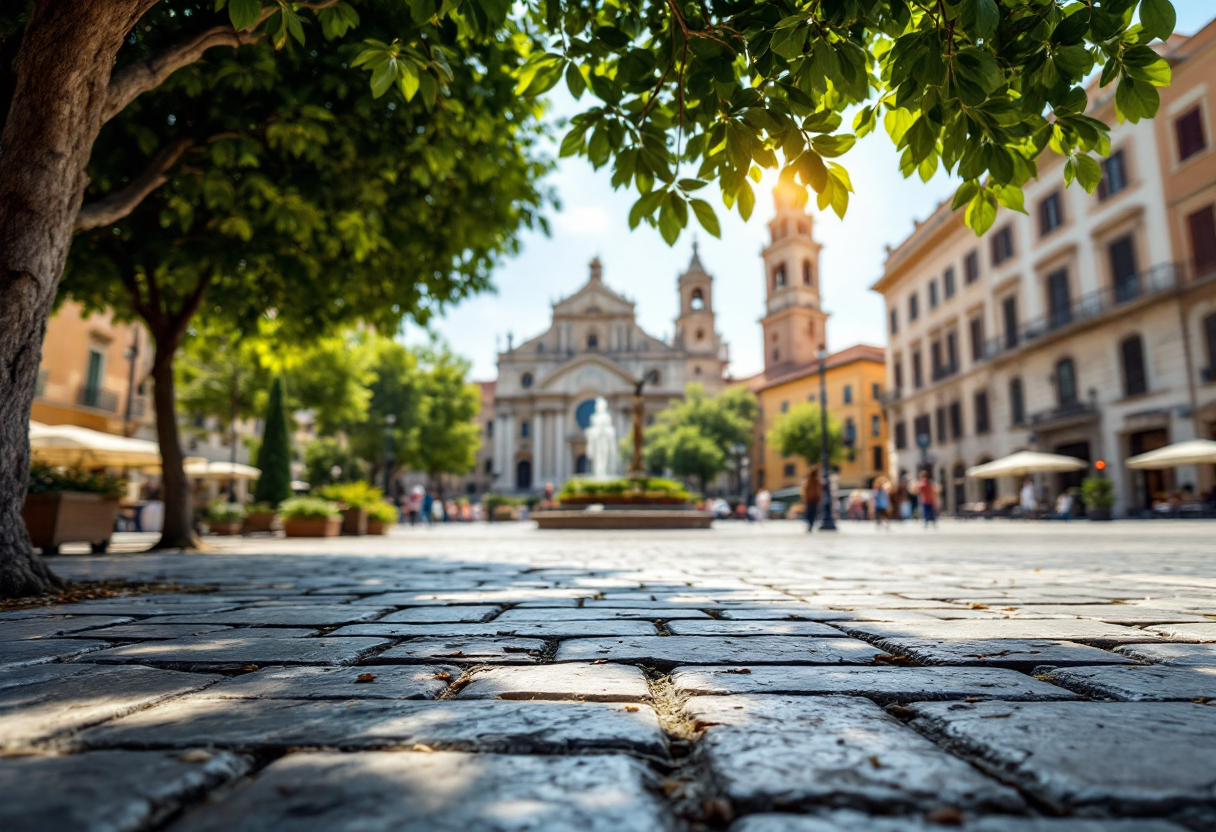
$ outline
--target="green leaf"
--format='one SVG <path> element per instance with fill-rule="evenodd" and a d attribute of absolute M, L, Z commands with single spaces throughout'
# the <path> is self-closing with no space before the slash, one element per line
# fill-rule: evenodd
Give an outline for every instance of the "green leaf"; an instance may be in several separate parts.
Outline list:
<path fill-rule="evenodd" d="M 856 142 L 856 137 L 849 134 L 841 135 L 817 135 L 812 140 L 812 145 L 817 153 L 821 156 L 832 158 L 842 155 L 850 149 Z"/>
<path fill-rule="evenodd" d="M 230 21 L 236 31 L 243 31 L 253 26 L 257 23 L 261 13 L 261 0 L 231 0 L 228 4 Z"/>
<path fill-rule="evenodd" d="M 708 183 L 702 180 L 685 178 L 678 181 L 679 187 L 685 191 L 693 191 L 705 187 Z"/>
<path fill-rule="evenodd" d="M 400 61 L 398 64 L 398 84 L 401 91 L 407 102 L 411 101 L 419 88 L 420 82 L 418 69 L 409 61 Z"/>
<path fill-rule="evenodd" d="M 991 189 L 999 204 L 1010 210 L 1013 210 L 1025 214 L 1027 213 L 1024 207 L 1024 195 L 1021 187 L 1014 185 L 996 185 Z"/>
<path fill-rule="evenodd" d="M 755 196 L 750 185 L 745 180 L 741 185 L 737 197 L 740 215 L 745 221 L 750 218 L 755 204 Z"/>
<path fill-rule="evenodd" d="M 378 98 L 384 95 L 397 79 L 397 63 L 396 59 L 390 59 L 376 67 L 372 74 L 371 81 L 371 89 L 374 97 Z"/>
<path fill-rule="evenodd" d="M 957 210 L 972 199 L 979 190 L 979 184 L 973 180 L 968 180 L 957 189 L 952 202 L 951 210 Z"/>
<path fill-rule="evenodd" d="M 1172 3 L 1167 0 L 1142 0 L 1140 8 L 1140 21 L 1145 31 L 1163 41 L 1167 39 L 1173 32 L 1176 25 L 1176 13 Z"/>
<path fill-rule="evenodd" d="M 665 192 L 655 191 L 643 195 L 633 206 L 629 214 L 629 223 L 631 230 L 636 228 L 644 217 L 649 217 L 662 203 Z"/>
<path fill-rule="evenodd" d="M 1076 178 L 1087 192 L 1092 194 L 1100 182 L 1102 173 L 1100 164 L 1092 157 L 1087 154 L 1079 154 L 1074 157 L 1075 162 Z"/>
<path fill-rule="evenodd" d="M 990 38 L 996 33 L 999 22 L 999 10 L 994 0 L 974 0 L 973 4 L 975 8 L 975 19 L 973 33 L 979 37 L 986 39 Z"/>
<path fill-rule="evenodd" d="M 690 202 L 692 209 L 700 224 L 705 231 L 717 238 L 721 237 L 719 222 L 713 209 L 708 202 L 700 199 L 692 199 Z"/>
<path fill-rule="evenodd" d="M 995 221 L 997 209 L 996 199 L 985 189 L 979 189 L 968 205 L 965 215 L 965 222 L 979 237 L 991 228 Z"/>
<path fill-rule="evenodd" d="M 566 80 L 568 88 L 571 94 L 576 100 L 581 98 L 586 89 L 586 83 L 578 67 L 575 63 L 570 63 L 566 70 Z M 550 6 L 558 5 L 555 2 L 551 2 Z"/>

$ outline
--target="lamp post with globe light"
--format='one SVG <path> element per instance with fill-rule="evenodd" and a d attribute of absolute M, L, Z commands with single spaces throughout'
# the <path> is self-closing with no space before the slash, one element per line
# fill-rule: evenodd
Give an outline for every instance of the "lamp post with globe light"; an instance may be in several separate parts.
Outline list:
<path fill-rule="evenodd" d="M 821 345 L 818 351 L 820 384 L 821 458 L 821 473 L 823 497 L 822 519 L 819 527 L 821 531 L 833 531 L 837 530 L 833 517 L 830 472 L 830 455 L 828 425 L 826 386 L 826 365 L 827 351 L 825 347 Z"/>

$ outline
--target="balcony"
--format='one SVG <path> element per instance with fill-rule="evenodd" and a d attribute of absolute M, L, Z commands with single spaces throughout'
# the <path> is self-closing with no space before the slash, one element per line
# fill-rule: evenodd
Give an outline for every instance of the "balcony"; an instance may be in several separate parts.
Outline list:
<path fill-rule="evenodd" d="M 932 367 L 931 377 L 933 382 L 939 382 L 959 373 L 959 366 L 957 361 Z"/>
<path fill-rule="evenodd" d="M 898 402 L 902 396 L 902 390 L 899 388 L 895 388 L 882 391 L 879 397 L 879 401 L 883 407 L 888 407 Z"/>
<path fill-rule="evenodd" d="M 1030 415 L 1026 423 L 1030 428 L 1040 430 L 1063 428 L 1078 424 L 1082 424 L 1094 420 L 1098 417 L 1098 411 L 1096 405 L 1086 402 L 1077 401 L 1039 412 Z"/>
<path fill-rule="evenodd" d="M 118 396 L 116 392 L 111 390 L 83 385 L 78 392 L 77 403 L 82 406 L 115 413 L 118 411 Z"/>

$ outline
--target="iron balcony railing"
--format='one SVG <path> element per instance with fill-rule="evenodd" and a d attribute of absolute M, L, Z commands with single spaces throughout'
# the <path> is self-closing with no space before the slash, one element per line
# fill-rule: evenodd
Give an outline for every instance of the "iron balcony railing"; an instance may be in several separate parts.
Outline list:
<path fill-rule="evenodd" d="M 85 385 L 79 389 L 77 401 L 79 405 L 111 412 L 118 412 L 118 396 L 116 392 L 111 390 Z"/>
<path fill-rule="evenodd" d="M 946 379 L 958 373 L 960 368 L 958 362 L 956 361 L 932 367 L 932 381 L 937 382 Z"/>
<path fill-rule="evenodd" d="M 1041 427 L 1059 422 L 1096 417 L 1098 412 L 1096 406 L 1089 402 L 1076 401 L 1058 406 L 1048 410 L 1038 412 L 1030 415 L 1028 422 L 1031 427 Z"/>

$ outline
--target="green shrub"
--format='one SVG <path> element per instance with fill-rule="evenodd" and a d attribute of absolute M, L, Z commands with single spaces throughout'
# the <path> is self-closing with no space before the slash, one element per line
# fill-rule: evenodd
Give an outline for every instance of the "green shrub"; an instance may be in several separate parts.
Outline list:
<path fill-rule="evenodd" d="M 126 480 L 104 474 L 68 468 L 55 468 L 44 463 L 34 462 L 31 466 L 27 489 L 28 494 L 46 494 L 68 492 L 93 493 L 111 497 L 121 497 L 126 487 Z"/>
<path fill-rule="evenodd" d="M 487 494 L 482 499 L 482 503 L 487 512 L 493 512 L 496 508 L 505 506 L 509 508 L 525 505 L 524 500 L 506 495 L 494 494 Z"/>
<path fill-rule="evenodd" d="M 399 518 L 397 507 L 389 503 L 382 501 L 366 506 L 367 513 L 370 519 L 374 519 L 386 524 L 396 524 Z"/>
<path fill-rule="evenodd" d="M 245 506 L 239 503 L 233 503 L 222 500 L 218 500 L 208 505 L 205 512 L 206 519 L 212 522 L 222 524 L 237 523 L 243 521 L 247 513 Z"/>
<path fill-rule="evenodd" d="M 279 507 L 279 513 L 283 518 L 298 519 L 328 519 L 341 517 L 336 503 L 317 497 L 306 497 L 296 497 L 283 501 Z"/>
<path fill-rule="evenodd" d="M 331 484 L 319 489 L 317 493 L 324 499 L 342 503 L 351 508 L 366 508 L 384 501 L 384 494 L 381 489 L 363 481 L 356 481 Z"/>
<path fill-rule="evenodd" d="M 691 500 L 691 495 L 683 483 L 670 479 L 651 477 L 629 478 L 601 481 L 585 479 L 575 479 L 566 482 L 557 496 L 557 500 L 587 499 L 592 498 L 632 497 L 654 499 L 668 499 Z"/>
<path fill-rule="evenodd" d="M 268 503 L 262 502 L 255 502 L 246 506 L 246 515 L 271 513 L 275 513 L 276 510 L 274 506 Z"/>
<path fill-rule="evenodd" d="M 291 443 L 283 399 L 283 384 L 281 378 L 276 378 L 271 389 L 265 417 L 263 435 L 256 466 L 262 471 L 255 487 L 255 500 L 272 504 L 279 504 L 291 497 Z"/>
<path fill-rule="evenodd" d="M 1114 486 L 1112 481 L 1102 477 L 1089 477 L 1082 481 L 1082 498 L 1087 508 L 1107 509 L 1112 507 L 1114 503 Z"/>

